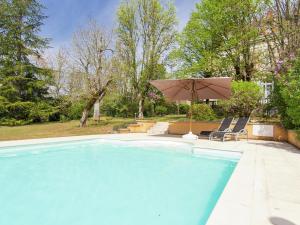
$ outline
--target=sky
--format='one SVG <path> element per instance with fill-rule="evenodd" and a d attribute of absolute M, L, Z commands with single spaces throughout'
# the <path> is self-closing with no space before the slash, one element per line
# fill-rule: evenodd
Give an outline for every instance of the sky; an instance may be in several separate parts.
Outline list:
<path fill-rule="evenodd" d="M 96 19 L 101 25 L 107 28 L 113 28 L 116 24 L 116 11 L 121 0 L 41 0 L 42 4 L 47 8 L 43 11 L 48 18 L 45 20 L 40 34 L 51 39 L 50 46 L 55 49 L 66 46 L 71 39 L 73 33 L 79 26 L 83 26 L 90 18 Z M 188 20 L 192 11 L 194 10 L 196 4 L 200 0 L 174 0 L 177 10 L 177 18 L 179 22 L 178 30 L 180 30 L 184 27 Z"/>

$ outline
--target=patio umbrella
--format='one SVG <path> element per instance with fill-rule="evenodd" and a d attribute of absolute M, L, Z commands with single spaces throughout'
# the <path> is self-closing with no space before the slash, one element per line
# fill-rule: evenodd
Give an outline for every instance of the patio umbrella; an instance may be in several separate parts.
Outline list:
<path fill-rule="evenodd" d="M 203 99 L 228 99 L 231 94 L 231 78 L 225 77 L 214 77 L 212 78 L 189 79 L 167 80 L 156 80 L 149 82 L 154 86 L 161 91 L 166 98 L 171 101 L 181 101 L 188 100 L 192 102 Z M 192 139 L 192 125 L 191 121 L 193 116 L 191 114 L 190 121 L 190 131 L 189 135 L 190 135 Z M 191 108 L 192 110 L 192 103 Z"/>

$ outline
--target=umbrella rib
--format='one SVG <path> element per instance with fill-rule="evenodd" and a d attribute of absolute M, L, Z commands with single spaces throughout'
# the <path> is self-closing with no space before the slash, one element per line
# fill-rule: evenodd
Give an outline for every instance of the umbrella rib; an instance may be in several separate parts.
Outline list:
<path fill-rule="evenodd" d="M 229 89 L 223 86 L 214 84 L 208 82 L 204 82 L 203 80 L 203 83 L 209 86 L 211 85 L 225 89 Z"/>
<path fill-rule="evenodd" d="M 196 91 L 203 90 L 201 89 L 208 88 L 221 96 L 227 99 L 227 96 L 226 96 L 215 90 L 209 87 L 210 86 L 214 84 L 210 84 L 206 86 L 199 89 L 196 89 Z M 228 90 L 227 87 L 226 89 Z"/>
<path fill-rule="evenodd" d="M 179 94 L 181 90 L 179 88 L 178 90 L 171 98 L 173 99 Z M 177 86 L 181 86 L 179 87 L 186 89 L 184 90 L 189 90 L 189 88 L 187 88 L 186 84 L 187 86 L 186 82 L 183 86 L 179 85 Z"/>
<path fill-rule="evenodd" d="M 177 84 L 177 85 L 172 86 L 165 89 L 161 89 L 162 93 L 164 91 L 166 91 L 173 88 L 177 86 L 181 86 Z M 186 87 L 181 87 L 184 88 Z"/>

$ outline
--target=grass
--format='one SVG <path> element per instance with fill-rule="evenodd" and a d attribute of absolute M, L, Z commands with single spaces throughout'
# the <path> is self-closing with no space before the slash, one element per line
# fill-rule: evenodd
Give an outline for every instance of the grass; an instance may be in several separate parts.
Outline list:
<path fill-rule="evenodd" d="M 131 119 L 123 118 L 109 118 L 107 117 L 100 120 L 102 121 L 96 122 L 90 119 L 87 127 L 83 128 L 79 128 L 79 121 L 56 122 L 40 124 L 35 124 L 22 126 L 8 127 L 0 126 L 0 141 L 9 140 L 13 140 L 32 139 L 39 138 L 56 137 L 88 135 L 99 134 L 103 134 L 112 133 L 120 127 L 126 127 L 130 123 L 135 122 Z"/>
<path fill-rule="evenodd" d="M 0 141 L 9 140 L 36 139 L 35 138 L 59 137 L 70 136 L 90 135 L 97 134 L 104 134 L 113 133 L 119 129 L 127 127 L 129 123 L 134 123 L 134 118 L 121 118 L 101 117 L 101 120 L 98 122 L 91 120 L 88 121 L 88 126 L 84 128 L 79 128 L 79 121 L 56 122 L 39 124 L 34 124 L 22 126 L 8 127 L 4 126 L 0 126 Z M 166 115 L 168 116 L 153 117 L 145 118 L 145 120 L 151 120 L 160 122 L 169 121 L 187 121 L 186 115 Z M 299 139 L 300 137 L 300 130 L 299 132 Z M 259 120 L 259 118 L 255 118 L 255 119 Z"/>
<path fill-rule="evenodd" d="M 151 117 L 147 117 L 146 120 L 152 120 L 160 122 L 173 121 L 183 121 L 187 120 L 185 113 L 184 115 L 169 115 L 163 116 Z"/>
<path fill-rule="evenodd" d="M 130 118 L 121 118 L 101 117 L 101 120 L 98 122 L 91 120 L 88 121 L 88 126 L 84 128 L 79 128 L 79 121 L 54 122 L 48 123 L 9 127 L 5 126 L 0 126 L 0 141 L 9 140 L 15 140 L 32 139 L 54 137 L 78 136 L 82 135 L 105 134 L 113 133 L 120 128 L 126 128 L 130 123 L 134 123 L 134 119 Z M 153 117 L 147 118 L 144 120 L 165 121 L 177 121 L 186 120 L 185 115 L 169 115 L 161 117 Z"/>

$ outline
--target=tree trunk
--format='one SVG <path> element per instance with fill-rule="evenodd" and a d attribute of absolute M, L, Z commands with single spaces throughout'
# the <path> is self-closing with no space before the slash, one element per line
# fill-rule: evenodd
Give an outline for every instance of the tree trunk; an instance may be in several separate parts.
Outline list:
<path fill-rule="evenodd" d="M 80 127 L 86 127 L 87 123 L 87 118 L 88 120 L 89 113 L 97 100 L 98 100 L 98 96 L 92 96 L 88 101 L 83 111 L 82 116 L 80 120 Z"/>
<path fill-rule="evenodd" d="M 144 109 L 144 99 L 140 94 L 139 101 L 139 108 L 138 117 L 139 119 L 143 119 L 144 117 L 144 113 L 143 115 Z"/>
<path fill-rule="evenodd" d="M 80 120 L 80 127 L 85 127 L 87 125 L 87 121 L 89 113 L 96 102 L 99 101 L 99 104 L 105 95 L 107 89 L 112 81 L 113 80 L 109 80 L 106 84 L 105 87 L 98 91 L 98 93 L 91 96 L 92 97 L 88 100 L 86 105 L 83 111 L 82 116 Z"/>
<path fill-rule="evenodd" d="M 246 76 L 245 80 L 247 81 L 251 81 L 252 77 L 253 69 L 254 67 L 253 63 L 249 63 L 251 64 L 246 64 L 245 69 Z"/>
<path fill-rule="evenodd" d="M 234 67 L 236 75 L 236 79 L 238 80 L 242 80 L 243 79 L 240 65 L 240 59 L 239 57 L 237 58 L 236 59 L 234 63 Z"/>
<path fill-rule="evenodd" d="M 93 119 L 96 121 L 100 121 L 100 100 L 99 99 L 95 102 L 94 106 L 94 110 Z"/>
<path fill-rule="evenodd" d="M 86 108 L 85 108 L 82 114 L 82 116 L 80 120 L 80 127 L 86 127 L 87 123 L 87 121 L 90 109 Z"/>

